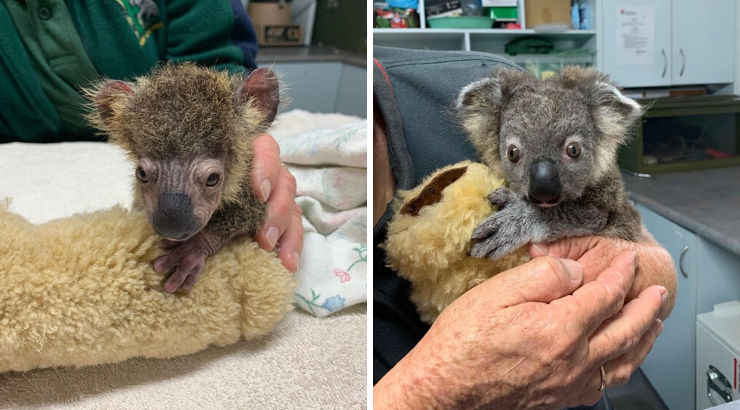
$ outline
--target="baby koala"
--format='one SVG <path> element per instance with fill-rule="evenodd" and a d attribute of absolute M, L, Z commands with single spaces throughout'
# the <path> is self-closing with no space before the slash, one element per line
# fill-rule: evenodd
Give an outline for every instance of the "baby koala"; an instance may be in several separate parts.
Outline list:
<path fill-rule="evenodd" d="M 528 243 L 548 242 L 570 236 L 603 235 L 637 242 L 641 234 L 640 214 L 628 200 L 617 163 L 617 148 L 627 141 L 630 129 L 643 114 L 638 103 L 622 94 L 605 76 L 594 69 L 567 67 L 557 77 L 540 81 L 527 72 L 503 70 L 466 86 L 461 92 L 457 101 L 457 112 L 483 163 L 500 173 L 509 187 L 496 189 L 488 198 L 499 210 L 478 225 L 473 234 L 472 256 L 497 259 Z"/>
<path fill-rule="evenodd" d="M 267 210 L 249 186 L 253 151 L 253 139 L 266 131 L 275 118 L 279 102 L 279 80 L 270 69 L 257 69 L 248 76 L 231 75 L 189 63 L 174 64 L 168 63 L 131 83 L 115 80 L 102 82 L 86 92 L 95 109 L 89 116 L 91 123 L 106 134 L 112 142 L 125 149 L 136 165 L 134 209 L 145 210 L 153 228 L 163 239 L 162 246 L 172 251 L 153 262 L 156 272 L 173 271 L 164 283 L 164 290 L 171 293 L 180 288 L 189 289 L 195 284 L 207 258 L 215 253 L 236 236 L 254 234 L 264 222 Z"/>

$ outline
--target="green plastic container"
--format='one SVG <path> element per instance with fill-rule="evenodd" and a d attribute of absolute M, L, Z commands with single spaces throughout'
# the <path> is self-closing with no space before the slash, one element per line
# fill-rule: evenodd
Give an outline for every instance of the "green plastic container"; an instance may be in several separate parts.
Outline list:
<path fill-rule="evenodd" d="M 467 28 L 483 28 L 481 29 L 491 28 L 494 20 L 486 16 L 457 16 L 455 17 L 443 17 L 427 19 L 428 25 L 432 28 L 452 29 Z"/>
<path fill-rule="evenodd" d="M 496 21 L 503 22 L 517 22 L 518 18 L 518 11 L 517 7 L 491 7 L 489 10 L 490 17 Z"/>

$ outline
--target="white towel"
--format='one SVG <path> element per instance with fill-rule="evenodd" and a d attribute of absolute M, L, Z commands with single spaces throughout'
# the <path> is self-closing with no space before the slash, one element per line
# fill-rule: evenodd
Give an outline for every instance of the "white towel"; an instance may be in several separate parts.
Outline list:
<path fill-rule="evenodd" d="M 341 309 L 367 300 L 367 143 L 367 121 L 358 118 L 328 114 L 319 116 L 298 110 L 280 116 L 281 126 L 273 134 L 281 148 L 281 158 L 296 178 L 298 187 L 297 202 L 303 210 L 303 225 L 305 230 L 304 247 L 297 276 L 299 284 L 296 290 L 295 304 L 316 316 L 325 316 Z M 303 131 L 297 132 L 287 124 L 302 124 Z"/>

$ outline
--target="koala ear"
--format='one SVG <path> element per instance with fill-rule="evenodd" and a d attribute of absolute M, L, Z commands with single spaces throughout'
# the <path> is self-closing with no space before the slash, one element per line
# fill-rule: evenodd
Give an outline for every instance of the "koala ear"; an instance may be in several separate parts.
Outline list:
<path fill-rule="evenodd" d="M 601 134 L 609 137 L 618 140 L 620 144 L 626 142 L 629 130 L 643 114 L 641 106 L 634 100 L 625 96 L 613 85 L 605 81 L 598 81 L 591 87 L 590 100 L 594 120 Z"/>
<path fill-rule="evenodd" d="M 631 127 L 642 117 L 643 109 L 636 101 L 623 95 L 613 84 L 609 83 L 607 77 L 594 70 L 584 70 L 582 71 L 591 78 L 583 78 L 580 87 L 588 99 L 594 123 L 598 131 L 596 148 L 594 152 L 594 169 L 592 173 L 592 179 L 597 180 L 607 173 L 616 162 L 617 151 L 620 146 L 629 140 Z"/>
<path fill-rule="evenodd" d="M 266 127 L 270 125 L 276 116 L 279 103 L 280 103 L 279 82 L 277 75 L 268 68 L 258 68 L 251 73 L 241 86 L 237 93 L 239 102 L 244 103 L 251 101 L 250 107 L 255 108 L 262 112 L 264 117 L 260 120 L 260 125 Z"/>
<path fill-rule="evenodd" d="M 464 87 L 458 96 L 456 107 L 458 119 L 482 159 L 487 162 L 497 157 L 501 110 L 504 100 L 501 77 L 494 75 L 476 81 Z"/>
<path fill-rule="evenodd" d="M 109 80 L 101 83 L 93 89 L 84 92 L 88 98 L 93 104 L 97 115 L 94 114 L 89 117 L 92 123 L 98 128 L 105 131 L 109 131 L 112 125 L 112 119 L 120 109 L 122 104 L 133 92 L 132 86 L 124 81 L 116 80 Z"/>
<path fill-rule="evenodd" d="M 503 107 L 519 92 L 525 89 L 531 89 L 530 81 L 534 79 L 529 73 L 515 70 L 500 70 L 491 76 L 472 83 L 463 88 L 457 99 L 456 108 L 458 118 L 482 160 L 490 166 L 494 166 L 497 161 L 500 127 L 500 120 Z"/>

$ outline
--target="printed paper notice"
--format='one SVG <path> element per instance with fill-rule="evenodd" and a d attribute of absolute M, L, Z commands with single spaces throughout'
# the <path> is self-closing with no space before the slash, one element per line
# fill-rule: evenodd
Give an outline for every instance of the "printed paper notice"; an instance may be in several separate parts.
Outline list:
<path fill-rule="evenodd" d="M 648 6 L 622 5 L 617 7 L 616 41 L 617 41 L 616 59 L 617 65 L 652 65 L 654 61 L 655 26 L 654 15 L 654 7 Z"/>

